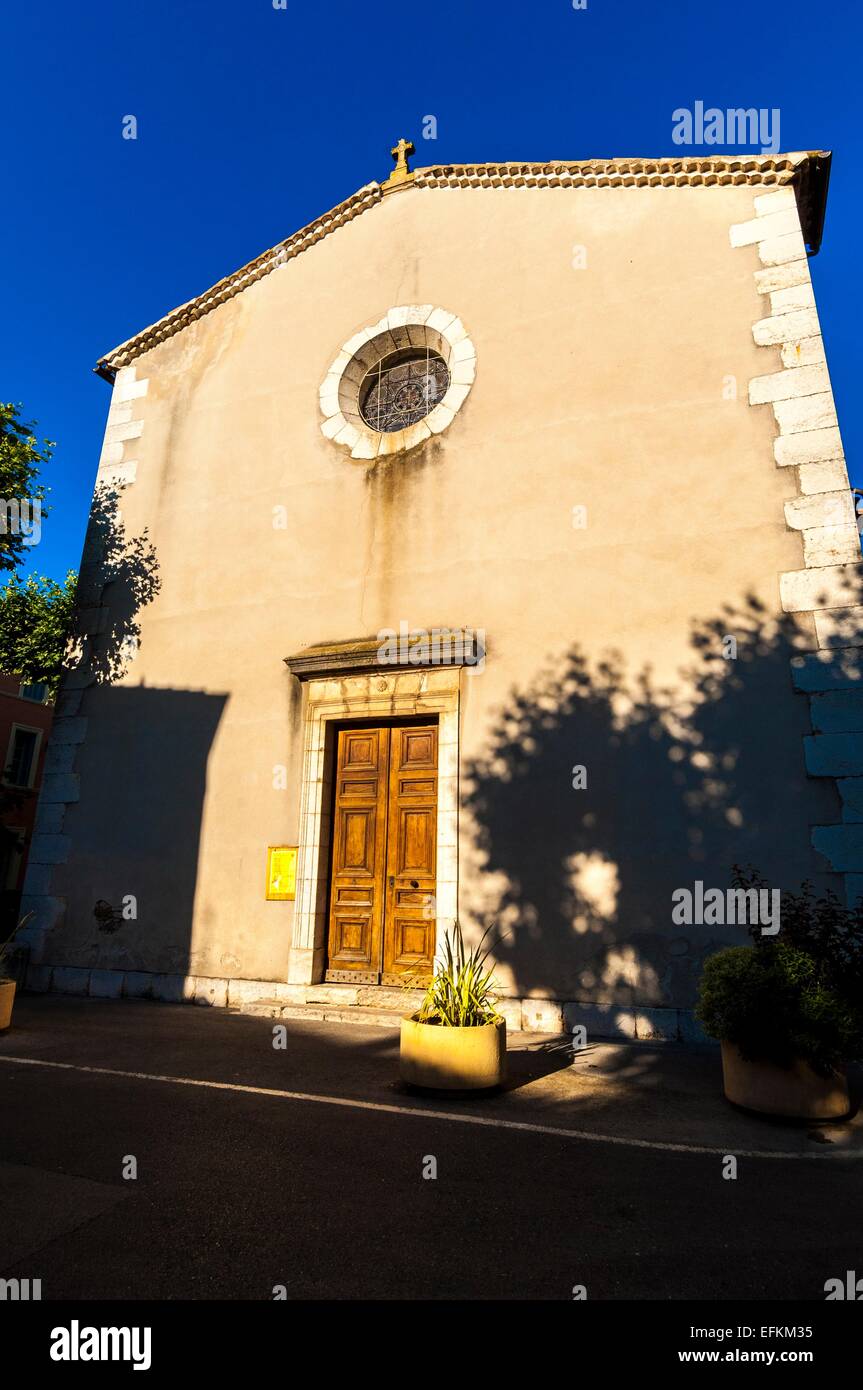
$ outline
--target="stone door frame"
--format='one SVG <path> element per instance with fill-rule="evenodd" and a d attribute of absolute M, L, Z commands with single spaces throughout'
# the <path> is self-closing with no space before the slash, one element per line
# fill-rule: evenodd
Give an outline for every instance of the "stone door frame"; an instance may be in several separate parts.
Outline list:
<path fill-rule="evenodd" d="M 325 978 L 327 925 L 326 910 L 330 858 L 332 770 L 332 739 L 328 740 L 328 726 L 347 720 L 437 716 L 439 726 L 436 897 L 436 944 L 439 948 L 444 933 L 452 927 L 458 915 L 458 797 L 460 665 L 426 670 L 394 670 L 383 668 L 361 675 L 312 679 L 304 683 L 303 753 L 296 896 L 289 969 L 289 984 L 318 984 Z"/>

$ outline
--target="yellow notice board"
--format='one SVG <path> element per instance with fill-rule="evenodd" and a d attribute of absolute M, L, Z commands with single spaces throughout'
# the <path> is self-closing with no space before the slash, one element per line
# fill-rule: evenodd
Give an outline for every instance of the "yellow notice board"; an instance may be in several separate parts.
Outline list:
<path fill-rule="evenodd" d="M 267 887 L 266 896 L 267 900 L 295 900 L 296 879 L 297 847 L 270 846 L 267 852 Z"/>

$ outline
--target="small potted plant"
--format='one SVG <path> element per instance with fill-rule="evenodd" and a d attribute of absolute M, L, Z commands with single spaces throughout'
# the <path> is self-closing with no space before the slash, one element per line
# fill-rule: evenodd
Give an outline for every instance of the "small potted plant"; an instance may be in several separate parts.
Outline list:
<path fill-rule="evenodd" d="M 35 914 L 31 912 L 21 919 L 7 940 L 0 945 L 0 1033 L 4 1032 L 10 1028 L 17 981 L 9 974 L 9 957 L 13 941 L 18 932 L 30 921 Z"/>
<path fill-rule="evenodd" d="M 844 1118 L 850 1110 L 846 1063 L 863 1057 L 863 906 L 846 909 L 832 892 L 817 900 L 807 883 L 798 894 L 782 893 L 779 934 L 765 936 L 756 923 L 748 927 L 753 945 L 727 948 L 710 957 L 704 966 L 696 1015 L 707 1033 L 721 1042 L 725 1097 L 741 1107 L 773 1116 L 811 1121 Z M 746 889 L 764 887 L 758 875 L 735 868 L 734 885 Z"/>
<path fill-rule="evenodd" d="M 441 957 L 435 962 L 434 972 L 419 1010 L 401 1021 L 400 1072 L 402 1080 L 409 1085 L 437 1090 L 458 1091 L 484 1090 L 499 1086 L 505 1077 L 506 1051 L 506 1030 L 504 1018 L 495 1010 L 493 973 L 484 966 L 488 953 L 481 950 L 487 931 L 476 948 L 466 948 L 460 926 L 457 922 L 451 935 L 446 933 Z"/>

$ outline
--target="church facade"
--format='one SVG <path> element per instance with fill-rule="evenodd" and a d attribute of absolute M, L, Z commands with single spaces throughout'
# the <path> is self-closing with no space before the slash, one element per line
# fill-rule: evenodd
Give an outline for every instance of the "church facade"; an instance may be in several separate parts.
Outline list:
<path fill-rule="evenodd" d="M 67 673 L 57 707 L 26 884 L 32 988 L 230 1004 L 257 998 L 295 1004 L 422 980 L 456 919 L 473 940 L 487 927 L 509 1022 L 635 1036 L 686 1036 L 703 959 L 744 932 L 716 911 L 680 915 L 674 904 L 726 895 L 737 865 L 754 867 L 774 890 L 796 889 L 804 879 L 854 898 L 863 879 L 863 766 L 859 765 L 860 544 L 808 267 L 822 237 L 829 154 L 411 167 L 400 141 L 394 171 L 102 358 L 97 369 L 113 389 L 80 585 L 81 662 Z"/>

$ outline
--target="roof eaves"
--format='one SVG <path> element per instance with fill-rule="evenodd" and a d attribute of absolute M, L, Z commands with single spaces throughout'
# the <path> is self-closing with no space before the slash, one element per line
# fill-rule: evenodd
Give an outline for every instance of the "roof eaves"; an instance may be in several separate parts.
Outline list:
<path fill-rule="evenodd" d="M 422 188 L 573 187 L 698 187 L 748 185 L 763 187 L 794 185 L 805 239 L 813 255 L 819 250 L 823 229 L 831 156 L 826 150 L 770 155 L 723 155 L 681 158 L 616 157 L 608 160 L 560 161 L 533 163 L 441 164 L 415 169 L 401 186 Z M 94 370 L 110 382 L 118 370 L 174 334 L 381 201 L 390 187 L 372 181 L 328 212 L 192 300 L 188 301 L 100 358 Z"/>
<path fill-rule="evenodd" d="M 94 368 L 95 372 L 110 381 L 119 369 L 246 288 L 380 201 L 382 196 L 381 185 L 373 182 L 365 186 L 328 212 L 217 283 L 197 297 L 183 304 L 101 357 Z"/>
<path fill-rule="evenodd" d="M 436 165 L 414 170 L 413 179 L 416 187 L 620 187 L 731 186 L 741 184 L 778 187 L 793 183 L 796 192 L 804 238 L 813 255 L 819 250 L 823 233 L 828 182 L 832 155 L 827 151 L 798 151 L 772 155 L 723 154 L 714 156 L 649 158 L 639 157 L 616 157 L 608 160 L 554 161 L 541 164 L 518 163 L 453 165 Z"/>

